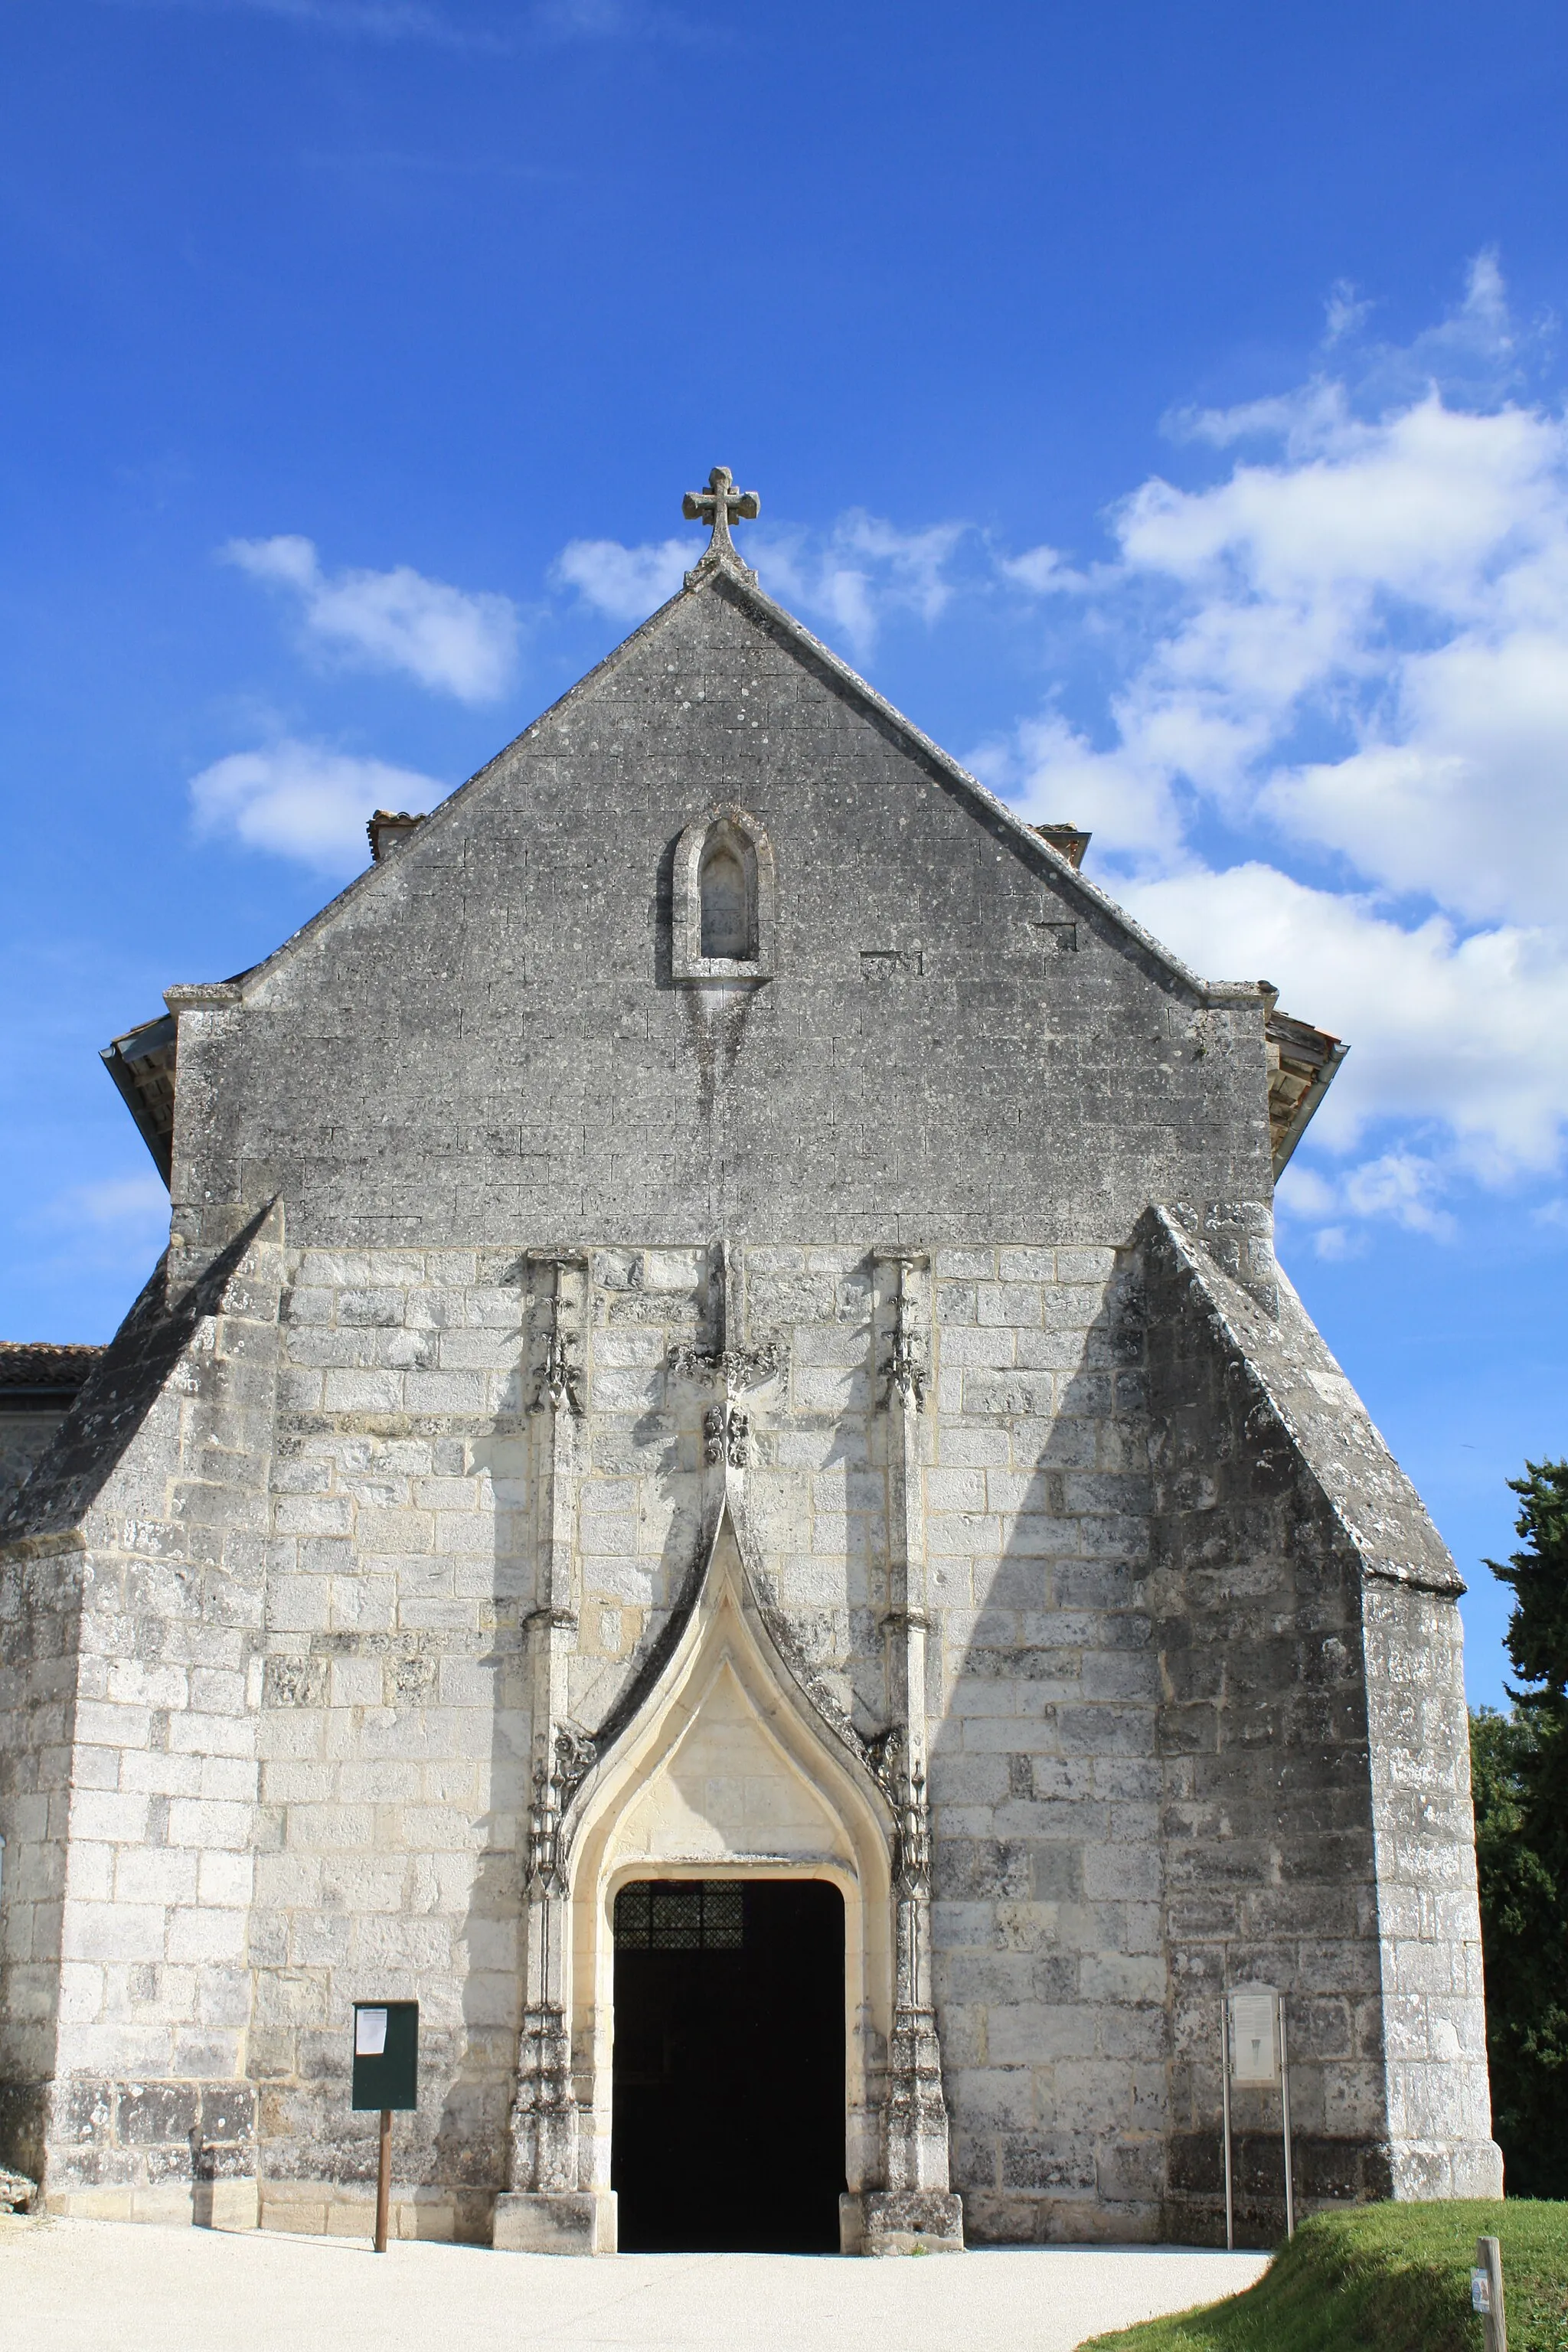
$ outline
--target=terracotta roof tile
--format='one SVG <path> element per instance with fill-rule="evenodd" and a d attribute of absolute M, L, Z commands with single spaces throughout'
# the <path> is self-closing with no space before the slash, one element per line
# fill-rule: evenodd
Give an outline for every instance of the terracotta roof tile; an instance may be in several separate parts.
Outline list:
<path fill-rule="evenodd" d="M 47 1391 L 74 1396 L 106 1352 L 100 1345 L 0 1342 L 0 1392 L 18 1391 Z"/>

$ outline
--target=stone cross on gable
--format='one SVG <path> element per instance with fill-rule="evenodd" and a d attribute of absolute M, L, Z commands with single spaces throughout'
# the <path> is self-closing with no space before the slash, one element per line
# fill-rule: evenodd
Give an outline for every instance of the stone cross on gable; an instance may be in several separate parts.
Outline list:
<path fill-rule="evenodd" d="M 745 572 L 731 536 L 731 525 L 738 520 L 755 519 L 760 512 L 760 501 L 756 492 L 736 490 L 730 469 L 718 466 L 711 470 L 708 490 L 683 495 L 682 512 L 687 520 L 707 522 L 711 527 L 711 539 L 700 560 L 699 570 L 721 558 L 727 558 Z"/>

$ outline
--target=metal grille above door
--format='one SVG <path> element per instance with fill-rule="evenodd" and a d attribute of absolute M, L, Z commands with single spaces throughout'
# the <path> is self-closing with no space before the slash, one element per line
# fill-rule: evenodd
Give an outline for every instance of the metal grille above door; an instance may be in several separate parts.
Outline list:
<path fill-rule="evenodd" d="M 624 1887 L 617 1895 L 615 1915 L 615 1942 L 617 1949 L 657 1950 L 739 1950 L 744 1947 L 744 1915 L 742 1885 L 737 1882 L 639 1882 Z"/>

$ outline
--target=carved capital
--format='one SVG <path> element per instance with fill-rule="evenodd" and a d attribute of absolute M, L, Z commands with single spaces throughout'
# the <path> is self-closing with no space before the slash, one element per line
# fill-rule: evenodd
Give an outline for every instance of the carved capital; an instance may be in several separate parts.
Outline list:
<path fill-rule="evenodd" d="M 709 1463 L 740 1468 L 746 1466 L 750 1459 L 750 1423 L 748 1416 L 737 1408 L 727 1405 L 714 1405 L 704 1415 L 704 1454 Z"/>
<path fill-rule="evenodd" d="M 531 1409 L 536 1412 L 549 1410 L 558 1414 L 563 1407 L 574 1417 L 582 1418 L 584 1409 L 579 1388 L 577 1372 L 571 1360 L 566 1340 L 558 1328 L 552 1328 L 547 1341 L 539 1390 Z"/>
<path fill-rule="evenodd" d="M 906 1745 L 906 1736 L 902 1726 L 892 1725 L 873 1735 L 864 1744 L 868 1769 L 891 1804 L 897 1807 L 900 1793 L 897 1767 Z"/>
<path fill-rule="evenodd" d="M 930 1812 L 923 1770 L 917 1761 L 910 1774 L 906 1790 L 899 1804 L 893 1878 L 900 1895 L 923 1897 L 929 1895 L 931 1874 L 931 1843 Z"/>
<path fill-rule="evenodd" d="M 596 1759 L 597 1747 L 593 1736 L 563 1725 L 555 1731 L 550 1760 L 541 1759 L 534 1768 L 525 1881 L 531 1892 L 562 1896 L 566 1893 L 561 1820 L 576 1790 Z"/>
<path fill-rule="evenodd" d="M 905 1326 L 900 1298 L 900 1319 L 891 1351 L 879 1367 L 886 1383 L 883 1403 L 890 1405 L 896 1394 L 906 1410 L 922 1411 L 926 1394 L 926 1373 L 911 1334 Z"/>
<path fill-rule="evenodd" d="M 668 1359 L 668 1369 L 679 1377 L 694 1381 L 722 1380 L 727 1395 L 732 1396 L 747 1389 L 759 1386 L 776 1375 L 782 1360 L 777 1342 L 769 1340 L 757 1347 L 742 1349 L 703 1350 L 690 1342 L 671 1347 Z"/>

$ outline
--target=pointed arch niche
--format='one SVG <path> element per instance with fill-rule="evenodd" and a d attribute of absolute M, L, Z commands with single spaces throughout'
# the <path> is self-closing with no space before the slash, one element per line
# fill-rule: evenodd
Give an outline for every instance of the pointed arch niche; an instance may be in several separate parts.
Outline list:
<path fill-rule="evenodd" d="M 773 976 L 776 925 L 776 883 L 773 848 L 761 824 L 738 803 L 721 804 L 680 833 L 675 850 L 672 904 L 672 977 L 683 982 L 762 982 Z"/>
<path fill-rule="evenodd" d="M 846 2179 L 853 2195 L 879 2179 L 881 2081 L 893 2020 L 893 1957 L 890 1935 L 890 1818 L 871 1778 L 822 1722 L 776 1649 L 752 1600 L 729 1513 L 720 1521 L 701 1595 L 675 1653 L 644 1706 L 576 1796 L 569 1856 L 571 2036 L 588 2164 L 584 2186 L 603 2197 L 610 2190 L 613 2079 L 614 1907 L 620 1887 L 636 1879 L 805 1876 L 837 1885 L 845 1906 Z"/>

